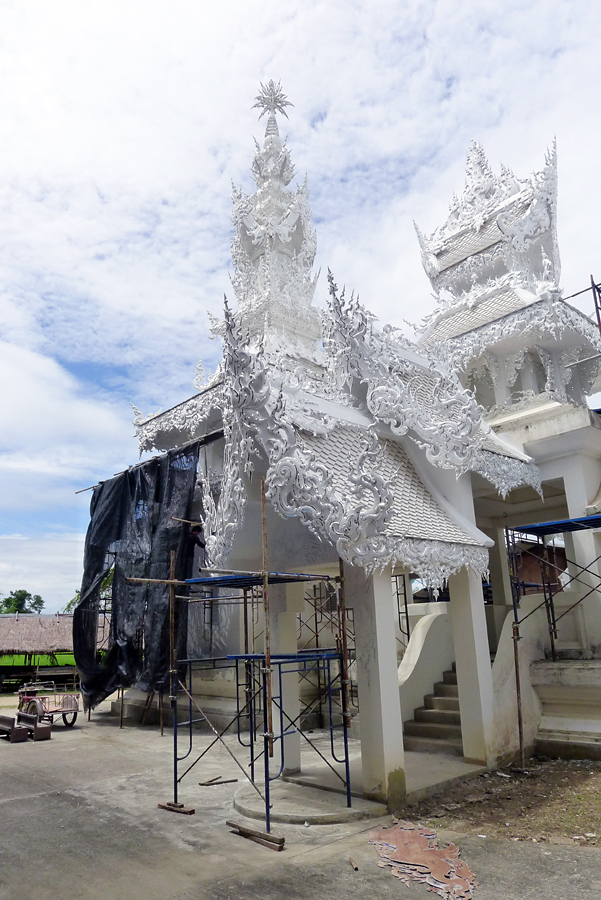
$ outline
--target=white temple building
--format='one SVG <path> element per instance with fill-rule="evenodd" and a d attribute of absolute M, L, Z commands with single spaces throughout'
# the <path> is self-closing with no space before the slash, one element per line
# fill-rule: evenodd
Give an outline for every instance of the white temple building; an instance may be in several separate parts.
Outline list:
<path fill-rule="evenodd" d="M 201 446 L 195 511 L 204 528 L 207 566 L 254 571 L 261 568 L 260 478 L 267 484 L 269 567 L 283 571 L 335 573 L 343 560 L 348 605 L 354 613 L 358 710 L 364 793 L 397 807 L 405 792 L 405 749 L 434 749 L 446 732 L 455 735 L 446 750 L 490 767 L 515 755 L 518 745 L 510 583 L 504 528 L 581 516 L 601 511 L 601 418 L 586 405 L 601 371 L 601 341 L 597 325 L 561 298 L 556 222 L 557 160 L 553 149 L 540 172 L 520 181 L 507 168 L 495 176 L 477 143 L 469 149 L 465 192 L 453 200 L 448 220 L 429 237 L 418 231 L 424 268 L 439 302 L 414 343 L 375 317 L 329 275 L 326 311 L 312 305 L 318 277 L 312 270 L 316 247 L 306 182 L 290 190 L 294 172 L 290 151 L 280 137 L 277 118 L 290 104 L 272 81 L 261 89 L 256 106 L 268 117 L 263 145 L 257 145 L 251 167 L 256 193 L 233 192 L 232 283 L 237 302 L 211 330 L 223 340 L 223 358 L 215 375 L 190 398 L 163 413 L 135 420 L 141 451 L 164 451 L 204 436 L 218 436 Z M 601 718 L 590 714 L 597 688 L 589 685 L 587 714 L 565 708 L 571 690 L 545 669 L 549 628 L 542 608 L 524 623 L 520 644 L 525 742 L 530 751 L 541 731 L 571 731 L 601 733 Z M 601 655 L 601 597 L 594 591 L 558 624 L 557 648 L 587 660 L 589 673 Z M 600 575 L 598 535 L 590 530 L 565 535 L 566 556 L 591 570 L 555 599 L 556 607 L 568 609 Z M 274 591 L 270 617 L 275 649 L 296 653 L 303 597 L 293 585 Z M 411 593 L 410 575 L 437 592 L 447 584 L 450 602 L 408 603 L 412 639 L 402 655 L 393 576 Z M 235 653 L 241 630 L 233 612 L 213 622 L 215 646 Z M 435 696 L 434 683 L 452 685 L 453 702 L 424 704 L 424 695 Z M 300 768 L 300 739 L 288 737 L 287 768 Z M 484 605 L 483 584 L 491 573 L 492 604 Z M 522 611 L 535 607 L 537 593 L 522 598 Z M 289 688 L 290 710 L 298 703 L 298 685 Z"/>

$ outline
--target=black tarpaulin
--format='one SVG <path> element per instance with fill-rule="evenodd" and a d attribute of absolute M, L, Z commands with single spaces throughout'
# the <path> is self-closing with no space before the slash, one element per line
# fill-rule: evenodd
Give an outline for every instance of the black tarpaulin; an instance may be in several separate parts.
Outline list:
<path fill-rule="evenodd" d="M 81 598 L 74 614 L 74 653 L 79 672 L 85 708 L 93 707 L 118 688 L 135 684 L 145 691 L 164 691 L 167 686 L 169 666 L 169 588 L 165 585 L 130 584 L 125 578 L 169 578 L 171 551 L 175 551 L 175 578 L 189 578 L 192 561 L 187 527 L 173 518 L 188 519 L 195 484 L 199 444 L 195 443 L 133 468 L 95 488 L 91 504 L 91 519 L 86 538 Z M 101 583 L 114 564 L 109 651 L 100 663 L 96 657 L 96 636 Z M 176 604 L 176 652 L 181 659 L 186 656 L 186 602 Z"/>

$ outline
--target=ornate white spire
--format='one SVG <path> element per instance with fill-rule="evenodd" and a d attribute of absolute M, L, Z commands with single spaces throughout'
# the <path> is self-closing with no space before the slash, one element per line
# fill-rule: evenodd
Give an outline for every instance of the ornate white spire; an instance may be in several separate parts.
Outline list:
<path fill-rule="evenodd" d="M 280 346 L 286 341 L 295 356 L 313 356 L 319 335 L 319 319 L 317 311 L 310 308 L 318 276 L 312 277 L 311 270 L 316 250 L 316 237 L 310 222 L 309 194 L 306 181 L 294 191 L 286 190 L 295 172 L 286 143 L 280 138 L 276 114 L 287 116 L 286 107 L 291 105 L 278 83 L 271 80 L 260 89 L 253 108 L 262 109 L 259 118 L 268 114 L 263 148 L 255 141 L 256 149 L 251 168 L 258 191 L 250 196 L 234 187 L 232 196 L 234 233 L 232 241 L 232 257 L 234 268 L 232 282 L 239 305 L 239 313 L 253 337 L 277 333 Z"/>
<path fill-rule="evenodd" d="M 510 169 L 502 165 L 499 176 L 494 173 L 481 146 L 473 140 L 467 155 L 465 188 L 461 196 L 453 196 L 447 221 L 429 237 L 417 230 L 424 268 L 436 292 L 447 291 L 453 299 L 449 302 L 465 302 L 472 304 L 491 291 L 514 287 L 523 288 L 535 294 L 550 287 L 556 289 L 559 281 L 560 265 L 556 234 L 557 161 L 555 148 L 546 155 L 544 168 L 527 179 L 516 179 Z"/>

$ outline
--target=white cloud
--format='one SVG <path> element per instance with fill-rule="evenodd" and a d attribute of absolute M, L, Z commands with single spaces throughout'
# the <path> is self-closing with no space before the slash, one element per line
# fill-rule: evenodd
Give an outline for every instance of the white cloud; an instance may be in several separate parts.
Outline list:
<path fill-rule="evenodd" d="M 507 0 L 501 5 L 482 0 L 453 4 L 439 0 L 303 0 L 199 4 L 196 0 L 81 3 L 65 0 L 41 4 L 26 2 L 3 5 L 0 51 L 0 371 L 3 386 L 0 415 L 0 530 L 31 535 L 42 520 L 48 533 L 81 531 L 89 496 L 72 493 L 136 460 L 129 399 L 146 412 L 171 405 L 192 392 L 192 378 L 199 356 L 211 368 L 220 349 L 208 338 L 206 310 L 220 314 L 224 290 L 229 294 L 230 178 L 249 191 L 252 136 L 261 137 L 263 128 L 250 108 L 260 80 L 279 77 L 294 106 L 285 128 L 300 177 L 307 171 L 318 238 L 317 266 L 333 268 L 337 281 L 358 290 L 367 306 L 386 320 L 418 319 L 432 308 L 429 285 L 422 271 L 412 219 L 428 233 L 443 221 L 453 192 L 462 189 L 465 152 L 472 137 L 482 142 L 494 166 L 504 160 L 520 177 L 541 165 L 546 147 L 558 136 L 560 182 L 559 232 L 567 294 L 585 286 L 598 265 L 596 212 L 600 198 L 595 116 L 601 63 L 596 45 L 601 8 L 583 0 Z M 322 275 L 316 299 L 321 302 L 327 289 Z M 68 578 L 62 592 L 73 592 Z"/>
<path fill-rule="evenodd" d="M 82 573 L 81 564 L 83 549 L 84 535 L 76 534 L 49 535 L 43 534 L 32 537 L 26 537 L 19 535 L 8 535 L 0 536 L 0 583 L 2 587 L 2 593 L 6 596 L 13 590 L 25 589 L 32 594 L 38 594 L 44 599 L 44 612 L 52 612 L 61 611 L 72 598 L 80 585 Z"/>
<path fill-rule="evenodd" d="M 130 436 L 133 429 L 127 426 L 115 404 L 109 400 L 98 397 L 94 391 L 88 392 L 54 360 L 39 353 L 5 342 L 0 342 L 0 382 L 5 387 L 0 395 L 0 421 L 9 423 L 0 436 L 0 472 L 5 474 L 2 498 L 4 504 L 12 503 L 21 506 L 23 502 L 13 478 L 19 473 L 42 479 L 61 479 L 66 484 L 88 479 L 102 467 L 114 465 L 134 450 L 135 444 Z M 47 500 L 41 491 L 36 500 L 37 507 Z"/>

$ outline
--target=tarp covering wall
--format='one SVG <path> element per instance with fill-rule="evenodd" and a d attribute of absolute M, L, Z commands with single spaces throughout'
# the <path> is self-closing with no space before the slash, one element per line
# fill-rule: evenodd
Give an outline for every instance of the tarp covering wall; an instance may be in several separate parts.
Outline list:
<path fill-rule="evenodd" d="M 175 551 L 175 577 L 180 580 L 191 576 L 192 556 L 187 527 L 173 518 L 188 519 L 195 485 L 199 445 L 195 443 L 133 468 L 95 487 L 91 503 L 91 520 L 86 537 L 81 597 L 73 618 L 73 646 L 80 677 L 84 708 L 94 707 L 119 687 L 137 686 L 146 691 L 167 691 L 169 664 L 169 587 L 165 585 L 128 584 L 125 579 L 131 577 L 164 579 L 169 577 L 171 551 Z M 101 583 L 113 567 L 111 631 L 108 653 L 100 663 L 97 659 L 96 638 Z M 186 602 L 176 603 L 176 652 L 179 659 L 186 656 Z M 178 586 L 178 595 L 185 592 Z"/>

